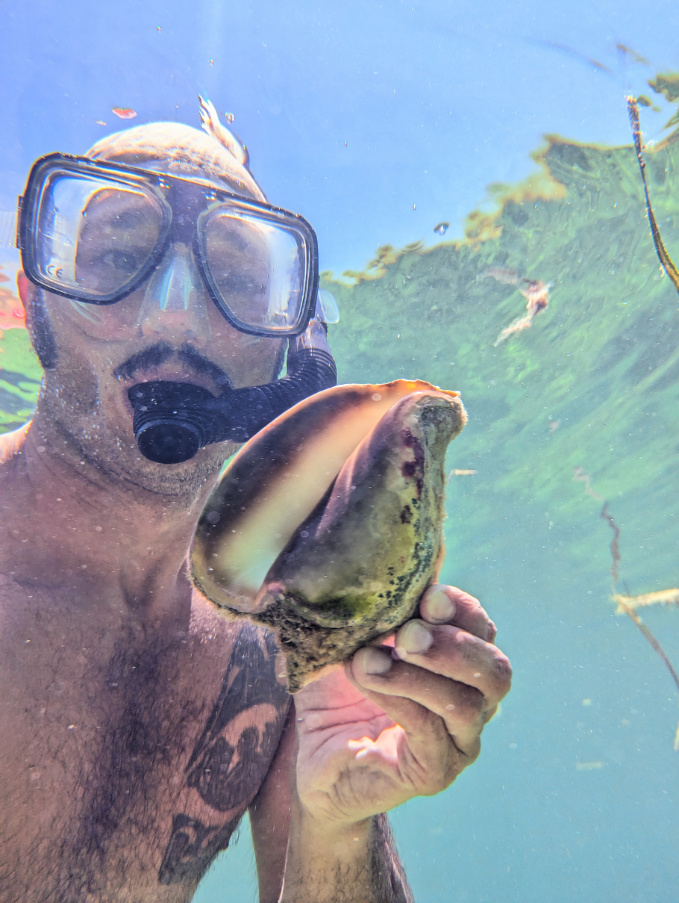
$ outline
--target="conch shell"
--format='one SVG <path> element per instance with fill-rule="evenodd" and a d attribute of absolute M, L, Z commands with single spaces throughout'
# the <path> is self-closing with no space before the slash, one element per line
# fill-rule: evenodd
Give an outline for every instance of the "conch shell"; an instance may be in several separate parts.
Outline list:
<path fill-rule="evenodd" d="M 444 515 L 444 460 L 448 443 L 465 426 L 466 414 L 457 392 L 443 391 L 425 382 L 399 380 L 385 385 L 340 385 L 308 398 L 271 423 L 244 446 L 229 465 L 209 499 L 198 525 L 192 556 L 192 578 L 202 592 L 226 614 L 245 615 L 273 629 L 286 656 L 289 690 L 296 692 L 328 665 L 342 662 L 363 645 L 390 633 L 412 616 L 422 592 L 436 578 L 442 555 L 442 522 Z"/>

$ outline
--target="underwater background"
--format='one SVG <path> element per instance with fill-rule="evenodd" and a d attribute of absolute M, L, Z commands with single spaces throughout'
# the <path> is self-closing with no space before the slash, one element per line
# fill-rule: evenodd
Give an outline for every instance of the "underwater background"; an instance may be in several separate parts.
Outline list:
<path fill-rule="evenodd" d="M 662 660 L 629 616 L 617 613 L 613 594 L 632 597 L 679 587 L 679 295 L 655 256 L 625 104 L 626 91 L 639 96 L 649 192 L 667 251 L 679 265 L 679 88 L 678 11 L 667 2 L 640 11 L 627 2 L 553 9 L 536 3 L 505 11 L 498 3 L 299 4 L 286 13 L 271 4 L 197 2 L 189 15 L 182 4 L 108 5 L 1 0 L 0 211 L 11 212 L 33 158 L 54 150 L 81 154 L 100 135 L 122 126 L 112 107 L 132 109 L 136 123 L 173 118 L 198 126 L 197 91 L 236 116 L 232 127 L 250 148 L 252 168 L 273 202 L 305 214 L 319 232 L 323 286 L 338 302 L 342 320 L 329 332 L 341 383 L 421 378 L 462 392 L 470 423 L 450 447 L 444 579 L 478 596 L 498 626 L 498 643 L 514 664 L 514 688 L 484 733 L 482 756 L 446 793 L 408 803 L 391 815 L 400 849 L 418 903 L 589 900 L 643 903 L 677 900 L 679 892 L 679 752 L 673 748 L 679 714 L 676 685 Z M 41 380 L 15 297 L 16 250 L 0 246 L 0 428 L 13 429 L 29 418 Z M 195 895 L 198 903 L 257 898 L 246 823 L 237 842 L 220 857 Z M 679 668 L 679 605 L 659 604 L 637 609 L 675 668 Z"/>

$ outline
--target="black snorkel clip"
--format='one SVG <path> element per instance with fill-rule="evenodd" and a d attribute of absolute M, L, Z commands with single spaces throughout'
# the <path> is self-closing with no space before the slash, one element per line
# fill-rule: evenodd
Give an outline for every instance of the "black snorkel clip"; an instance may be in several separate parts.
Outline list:
<path fill-rule="evenodd" d="M 245 442 L 286 410 L 312 394 L 335 385 L 337 381 L 336 365 L 328 347 L 326 326 L 320 319 L 312 319 L 304 333 L 291 338 L 287 356 L 287 371 L 285 376 L 269 384 L 227 390 L 217 397 L 201 386 L 169 381 L 156 381 L 138 384 L 129 389 L 128 396 L 134 410 L 133 429 L 139 450 L 148 460 L 165 464 L 181 463 L 193 457 L 199 449 L 213 443 L 225 441 Z"/>

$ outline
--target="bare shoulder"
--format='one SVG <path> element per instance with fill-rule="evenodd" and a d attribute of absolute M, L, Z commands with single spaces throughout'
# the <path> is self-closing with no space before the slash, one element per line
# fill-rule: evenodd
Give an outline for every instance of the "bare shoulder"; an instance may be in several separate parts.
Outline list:
<path fill-rule="evenodd" d="M 29 423 L 21 428 L 8 433 L 0 434 L 0 508 L 3 512 L 0 522 L 0 537 L 2 537 L 8 526 L 11 515 L 22 503 L 16 500 L 21 497 L 25 484 L 26 468 L 25 455 L 21 453 L 25 446 Z M 4 549 L 4 539 L 0 538 L 0 556 Z"/>
<path fill-rule="evenodd" d="M 218 609 L 195 588 L 192 595 L 192 607 L 190 629 L 191 645 L 205 654 L 211 648 L 215 649 L 229 676 L 236 668 L 242 671 L 244 680 L 247 671 L 246 693 L 252 704 L 268 699 L 278 709 L 287 709 L 289 698 L 279 649 L 272 632 L 244 617 L 231 617 L 222 615 Z"/>
<path fill-rule="evenodd" d="M 0 467 L 7 464 L 11 463 L 20 451 L 24 444 L 30 423 L 30 422 L 16 430 L 2 434 L 0 434 Z"/>

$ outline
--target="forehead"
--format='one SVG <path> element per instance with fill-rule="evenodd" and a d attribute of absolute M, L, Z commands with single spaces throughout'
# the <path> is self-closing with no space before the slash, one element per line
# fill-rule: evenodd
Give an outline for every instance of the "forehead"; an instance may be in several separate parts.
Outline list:
<path fill-rule="evenodd" d="M 262 201 L 261 195 L 250 190 L 235 178 L 229 178 L 227 174 L 220 178 L 216 173 L 204 170 L 199 164 L 192 164 L 188 161 L 175 161 L 164 158 L 145 160 L 139 168 L 155 174 L 173 177 L 190 182 L 186 189 L 191 191 L 191 184 L 200 189 L 215 189 L 225 191 L 250 200 Z M 121 162 L 113 160 L 109 162 Z"/>

